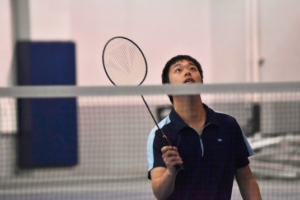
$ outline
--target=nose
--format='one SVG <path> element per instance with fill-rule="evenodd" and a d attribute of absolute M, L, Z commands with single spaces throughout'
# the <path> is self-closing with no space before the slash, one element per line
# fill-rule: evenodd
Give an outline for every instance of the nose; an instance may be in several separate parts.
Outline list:
<path fill-rule="evenodd" d="M 185 71 L 185 76 L 190 76 L 191 75 L 189 71 L 187 71 L 186 73 Z"/>

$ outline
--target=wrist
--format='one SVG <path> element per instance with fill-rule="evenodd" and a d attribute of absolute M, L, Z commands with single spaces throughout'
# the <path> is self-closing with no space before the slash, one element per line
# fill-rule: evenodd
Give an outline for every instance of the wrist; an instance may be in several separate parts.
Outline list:
<path fill-rule="evenodd" d="M 167 177 L 173 178 L 171 177 L 176 177 L 177 173 L 177 171 L 175 170 L 170 170 L 168 167 L 167 170 L 165 172 Z"/>

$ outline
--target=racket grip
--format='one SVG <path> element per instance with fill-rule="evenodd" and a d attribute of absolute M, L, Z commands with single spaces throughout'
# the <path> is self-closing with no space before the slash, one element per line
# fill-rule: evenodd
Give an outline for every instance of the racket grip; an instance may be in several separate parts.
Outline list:
<path fill-rule="evenodd" d="M 184 168 L 182 165 L 183 164 L 177 164 L 176 166 L 175 164 L 176 171 L 179 172 L 185 169 Z"/>
<path fill-rule="evenodd" d="M 168 141 L 167 137 L 164 136 L 166 135 L 162 136 L 163 140 L 164 147 L 165 146 L 171 146 L 171 144 L 169 140 Z M 182 164 L 177 164 L 176 166 L 175 164 L 176 171 L 179 172 L 183 170 L 184 170 L 184 168 Z"/>

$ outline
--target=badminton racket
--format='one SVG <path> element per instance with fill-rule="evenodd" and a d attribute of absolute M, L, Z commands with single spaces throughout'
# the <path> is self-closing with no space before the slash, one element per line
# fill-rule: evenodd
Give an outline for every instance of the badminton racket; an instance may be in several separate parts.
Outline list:
<path fill-rule="evenodd" d="M 106 74 L 109 79 L 113 85 L 117 86 L 124 85 L 141 85 L 144 81 L 147 75 L 147 64 L 146 59 L 142 51 L 135 42 L 129 39 L 124 37 L 114 37 L 107 42 L 104 48 L 102 57 L 103 65 Z M 170 142 L 166 136 L 162 131 L 158 125 L 147 103 L 141 94 L 142 99 L 150 114 L 158 130 L 158 132 L 162 138 L 164 146 L 171 146 Z M 178 172 L 183 170 L 183 165 L 179 164 L 175 166 Z"/>

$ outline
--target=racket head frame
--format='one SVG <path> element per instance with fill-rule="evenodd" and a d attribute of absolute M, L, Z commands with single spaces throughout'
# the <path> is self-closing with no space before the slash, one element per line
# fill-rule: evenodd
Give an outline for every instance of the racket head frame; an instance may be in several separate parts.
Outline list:
<path fill-rule="evenodd" d="M 107 41 L 104 47 L 102 54 L 102 61 L 104 70 L 107 76 L 113 85 L 117 86 L 117 84 L 113 81 L 109 75 L 109 74 L 106 69 L 104 60 L 105 55 L 105 51 L 107 47 L 112 40 L 118 39 L 122 39 L 126 40 L 130 42 L 136 47 L 137 47 L 137 48 L 143 57 L 144 59 L 145 65 L 146 71 L 145 69 L 145 74 L 142 80 L 138 85 L 141 85 L 145 80 L 147 76 L 148 71 L 148 67 L 147 63 L 146 58 L 143 53 L 141 49 L 135 42 L 128 38 L 121 36 L 116 36 L 112 38 Z"/>

